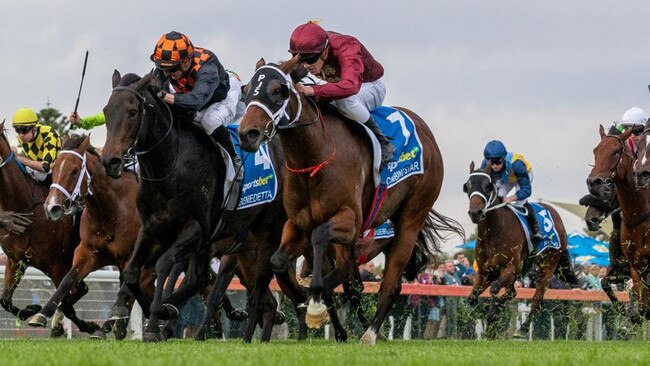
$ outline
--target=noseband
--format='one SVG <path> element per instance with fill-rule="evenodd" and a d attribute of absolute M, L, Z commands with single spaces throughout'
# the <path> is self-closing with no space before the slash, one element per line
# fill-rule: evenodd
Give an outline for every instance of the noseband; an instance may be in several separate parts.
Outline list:
<path fill-rule="evenodd" d="M 67 154 L 73 155 L 77 157 L 82 161 L 78 179 L 72 192 L 70 192 L 64 187 L 56 183 L 52 183 L 50 187 L 59 191 L 66 197 L 66 199 L 63 204 L 64 211 L 67 215 L 72 212 L 74 207 L 78 207 L 82 206 L 79 201 L 82 196 L 81 188 L 84 178 L 86 179 L 87 189 L 86 195 L 92 194 L 90 187 L 91 181 L 91 176 L 87 168 L 86 153 L 82 155 L 72 150 L 63 150 L 59 152 L 60 155 Z"/>

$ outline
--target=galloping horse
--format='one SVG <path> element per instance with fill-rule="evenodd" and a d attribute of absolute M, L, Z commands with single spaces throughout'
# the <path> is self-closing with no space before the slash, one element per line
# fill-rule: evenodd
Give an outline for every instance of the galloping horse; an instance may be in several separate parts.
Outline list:
<path fill-rule="evenodd" d="M 247 97 L 248 109 L 240 124 L 239 133 L 243 150 L 255 151 L 278 131 L 286 157 L 286 167 L 292 174 L 285 175 L 284 205 L 289 219 L 284 226 L 280 248 L 272 258 L 272 265 L 277 274 L 284 273 L 290 264 L 289 257 L 277 254 L 291 252 L 291 248 L 303 248 L 311 245 L 313 249 L 313 278 L 310 285 L 311 297 L 306 314 L 314 321 L 325 320 L 326 306 L 322 303 L 321 298 L 327 302 L 333 289 L 350 277 L 356 269 L 354 258 L 354 246 L 360 235 L 365 213 L 369 211 L 375 194 L 373 152 L 367 136 L 359 127 L 335 114 L 322 114 L 314 102 L 297 93 L 289 73 L 298 62 L 298 57 L 277 66 L 264 65 L 260 59 Z M 422 144 L 424 171 L 422 175 L 412 175 L 388 190 L 382 206 L 370 226 L 375 227 L 390 219 L 394 223 L 395 235 L 387 255 L 385 276 L 380 289 L 378 307 L 370 326 L 361 338 L 362 343 L 375 344 L 377 334 L 391 306 L 401 289 L 401 278 L 418 240 L 430 244 L 436 229 L 459 230 L 447 224 L 444 228 L 429 226 L 432 216 L 442 217 L 431 209 L 441 189 L 443 173 L 442 159 L 433 135 L 422 119 L 411 111 L 400 109 L 412 119 Z M 323 278 L 323 263 L 328 244 L 335 244 L 335 268 Z M 422 265 L 434 254 L 430 251 L 412 265 Z M 286 115 L 292 123 L 277 125 Z M 395 118 L 404 118 L 399 112 L 395 112 Z"/>
<path fill-rule="evenodd" d="M 65 217 L 63 213 L 85 203 L 85 208 L 81 216 L 80 227 L 81 242 L 74 252 L 72 266 L 44 308 L 30 319 L 29 324 L 33 326 L 45 326 L 46 320 L 54 314 L 56 307 L 66 295 L 70 289 L 74 287 L 91 272 L 109 265 L 116 265 L 120 271 L 124 270 L 133 250 L 137 234 L 141 226 L 136 211 L 135 202 L 138 183 L 133 172 L 124 172 L 119 180 L 107 177 L 101 164 L 99 155 L 91 145 L 88 137 L 73 135 L 65 141 L 52 168 L 53 183 L 44 205 L 48 218 L 53 221 L 59 221 Z M 116 338 L 121 339 L 126 335 L 126 321 L 122 320 L 117 325 Z M 132 296 L 120 290 L 118 304 L 132 304 Z M 151 286 L 145 288 L 150 297 L 153 293 L 153 281 L 147 281 Z M 102 329 L 94 333 L 102 338 L 109 329 Z M 147 275 L 152 275 L 150 270 Z"/>
<path fill-rule="evenodd" d="M 622 212 L 621 240 L 623 253 L 629 262 L 634 293 L 640 302 L 639 313 L 632 313 L 631 318 L 634 323 L 641 321 L 641 316 L 650 319 L 650 303 L 648 274 L 650 274 L 650 237 L 648 233 L 650 226 L 650 191 L 638 189 L 635 182 L 634 165 L 636 158 L 627 143 L 633 130 L 629 129 L 619 135 L 605 133 L 602 124 L 599 130 L 601 140 L 594 150 L 595 163 L 587 179 L 587 185 L 590 193 L 600 199 L 605 200 L 616 194 Z M 637 168 L 637 175 L 642 177 L 646 162 L 645 156 L 640 160 L 641 165 Z"/>
<path fill-rule="evenodd" d="M 225 195 L 222 183 L 226 173 L 225 161 L 207 135 L 193 129 L 190 116 L 179 117 L 183 112 L 170 110 L 168 105 L 154 95 L 162 85 L 149 74 L 141 80 L 130 73 L 122 78 L 116 70 L 113 76 L 113 92 L 104 110 L 107 121 L 108 137 L 101 157 L 109 176 L 118 177 L 124 164 L 123 156 L 132 145 L 138 156 L 142 174 L 137 199 L 137 206 L 142 225 L 133 255 L 124 275 L 125 281 L 143 307 L 148 306 L 147 299 L 140 294 L 137 284 L 137 270 L 144 263 L 156 259 L 164 252 L 156 264 L 157 281 L 155 297 L 151 307 L 150 319 L 144 337 L 146 342 L 162 340 L 156 320 L 174 318 L 178 313 L 178 307 L 206 283 L 211 246 L 207 244 L 227 234 L 234 237 L 226 247 L 220 249 L 217 243 L 217 255 L 234 254 L 250 246 L 242 245 L 250 231 L 265 245 L 256 248 L 257 264 L 250 303 L 251 311 L 246 336 L 249 341 L 257 323 L 263 315 L 265 325 L 262 340 L 268 340 L 275 317 L 275 308 L 267 303 L 273 300 L 267 287 L 272 277 L 269 258 L 279 243 L 279 227 L 286 216 L 278 199 L 274 205 L 258 206 L 233 214 L 221 234 L 216 236 L 215 229 L 221 216 Z M 168 297 L 162 295 L 164 281 L 175 262 L 186 261 L 189 257 L 189 266 L 181 286 Z M 209 303 L 211 312 L 218 305 L 233 273 L 225 270 L 218 275 Z M 261 225 L 262 230 L 250 229 L 254 225 Z"/>
<path fill-rule="evenodd" d="M 537 264 L 537 276 L 535 293 L 533 297 L 530 314 L 520 328 L 517 337 L 527 337 L 530 324 L 539 310 L 546 289 L 553 273 L 557 272 L 570 282 L 576 283 L 577 279 L 571 271 L 567 248 L 567 235 L 561 219 L 556 210 L 545 204 L 541 204 L 550 214 L 560 239 L 560 247 L 556 250 L 546 250 L 535 257 L 531 256 L 527 242 L 526 235 L 515 213 L 502 202 L 489 174 L 491 170 L 489 165 L 483 170 L 476 170 L 473 161 L 470 165 L 470 177 L 462 188 L 469 198 L 469 215 L 473 223 L 478 224 L 478 237 L 475 250 L 478 271 L 469 300 L 470 305 L 477 306 L 479 294 L 489 287 L 492 300 L 488 321 L 496 321 L 500 307 L 513 299 L 517 295 L 514 285 L 518 276 L 532 268 L 533 263 Z M 500 298 L 496 296 L 503 287 L 506 291 Z"/>
<path fill-rule="evenodd" d="M 40 304 L 27 305 L 23 310 L 12 304 L 12 297 L 27 267 L 32 266 L 40 270 L 53 280 L 55 287 L 59 285 L 71 266 L 73 251 L 79 242 L 71 216 L 57 223 L 47 220 L 45 213 L 41 208 L 48 191 L 48 187 L 35 181 L 21 170 L 21 165 L 11 149 L 4 132 L 4 121 L 0 126 L 0 192 L 0 209 L 13 211 L 22 214 L 30 213 L 31 223 L 26 231 L 21 234 L 10 233 L 0 241 L 0 246 L 8 258 L 4 278 L 4 288 L 0 301 L 3 308 L 23 321 L 41 310 Z M 77 318 L 72 305 L 89 290 L 84 282 L 80 282 L 60 304 L 61 309 L 82 331 L 91 332 L 98 326 L 93 323 L 87 323 Z M 53 321 L 53 328 L 59 324 Z"/>

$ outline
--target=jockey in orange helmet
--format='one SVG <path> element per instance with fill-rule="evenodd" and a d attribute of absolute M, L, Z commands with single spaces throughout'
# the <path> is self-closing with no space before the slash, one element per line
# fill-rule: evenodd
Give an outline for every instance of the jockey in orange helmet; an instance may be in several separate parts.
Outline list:
<path fill-rule="evenodd" d="M 385 97 L 386 89 L 382 79 L 384 70 L 382 66 L 356 38 L 330 31 L 326 31 L 314 22 L 308 22 L 297 27 L 291 34 L 289 52 L 298 57 L 303 66 L 312 74 L 318 78 L 317 85 L 309 86 L 297 84 L 297 89 L 306 96 L 312 96 L 317 100 L 330 101 L 345 116 L 357 122 L 362 123 L 374 133 L 380 143 L 382 152 L 382 165 L 390 162 L 393 158 L 395 148 L 384 135 L 371 116 L 369 111 L 381 106 Z"/>
<path fill-rule="evenodd" d="M 226 126 L 236 120 L 242 85 L 237 76 L 226 71 L 215 54 L 208 50 L 194 46 L 187 36 L 178 32 L 173 31 L 162 36 L 158 41 L 150 58 L 155 64 L 157 69 L 166 76 L 170 77 L 169 90 L 160 92 L 160 96 L 166 103 L 176 105 L 196 113 L 194 120 L 203 127 L 210 136 L 228 152 L 232 159 L 239 181 L 242 175 L 241 161 L 236 152 Z"/>

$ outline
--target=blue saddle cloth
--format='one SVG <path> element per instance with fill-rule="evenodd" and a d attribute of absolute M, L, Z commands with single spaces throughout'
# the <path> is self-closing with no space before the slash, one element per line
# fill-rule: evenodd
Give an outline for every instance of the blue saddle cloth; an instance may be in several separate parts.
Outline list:
<path fill-rule="evenodd" d="M 531 255 L 537 255 L 548 249 L 560 249 L 560 239 L 558 234 L 552 217 L 549 211 L 541 205 L 534 203 L 530 203 L 536 213 L 538 222 L 540 227 L 540 231 L 544 239 L 538 244 L 536 248 L 533 248 L 531 239 L 530 238 L 530 228 L 526 219 L 522 211 L 512 206 L 508 206 L 515 213 L 521 224 L 524 230 Z"/>
<path fill-rule="evenodd" d="M 237 209 L 243 209 L 273 201 L 277 194 L 278 187 L 277 176 L 270 155 L 268 145 L 264 144 L 254 153 L 242 152 L 237 131 L 238 125 L 229 125 L 228 128 L 237 153 L 242 159 L 244 166 L 244 176 L 241 187 L 240 197 Z"/>
<path fill-rule="evenodd" d="M 370 112 L 373 118 L 384 133 L 392 142 L 396 149 L 393 161 L 383 168 L 381 172 L 380 184 L 387 185 L 389 188 L 410 176 L 416 174 L 423 174 L 422 151 L 422 145 L 413 122 L 408 115 L 403 112 L 391 107 L 382 106 Z"/>

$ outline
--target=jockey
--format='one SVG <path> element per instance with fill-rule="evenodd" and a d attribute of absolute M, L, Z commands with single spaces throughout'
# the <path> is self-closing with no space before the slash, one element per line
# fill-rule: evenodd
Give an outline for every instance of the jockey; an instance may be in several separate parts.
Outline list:
<path fill-rule="evenodd" d="M 382 166 L 393 160 L 395 148 L 383 133 L 370 115 L 369 111 L 381 106 L 385 98 L 386 90 L 383 80 L 384 70 L 382 66 L 357 39 L 351 36 L 323 30 L 319 25 L 311 21 L 297 27 L 291 34 L 289 52 L 298 57 L 305 69 L 318 78 L 317 85 L 309 86 L 298 83 L 295 88 L 306 96 L 312 96 L 318 101 L 330 101 L 344 116 L 357 122 L 362 123 L 374 133 L 381 146 Z"/>
<path fill-rule="evenodd" d="M 49 126 L 38 123 L 38 116 L 33 110 L 26 108 L 20 108 L 15 113 L 13 117 L 12 124 L 17 134 L 24 156 L 16 154 L 17 159 L 25 166 L 27 171 L 35 180 L 50 185 L 46 182 L 51 181 L 51 165 L 56 158 L 61 147 L 61 141 L 56 130 Z"/>
<path fill-rule="evenodd" d="M 211 138 L 228 152 L 232 160 L 240 182 L 243 175 L 240 158 L 237 154 L 226 126 L 235 120 L 239 101 L 241 97 L 241 83 L 236 76 L 228 73 L 224 68 L 215 54 L 208 50 L 194 46 L 186 35 L 173 31 L 162 36 L 158 41 L 150 58 L 155 63 L 156 67 L 164 76 L 171 77 L 169 85 L 169 92 L 161 91 L 158 96 L 169 104 L 176 105 L 192 112 L 197 112 L 193 120 L 201 125 Z"/>
<path fill-rule="evenodd" d="M 507 203 L 515 202 L 526 207 L 527 211 L 526 219 L 531 229 L 531 241 L 536 242 L 543 240 L 535 212 L 527 200 L 530 196 L 532 192 L 532 188 L 533 174 L 531 164 L 520 154 L 508 152 L 502 141 L 494 140 L 488 143 L 484 149 L 484 159 L 481 165 L 481 170 L 489 164 L 491 168 L 491 172 L 492 180 L 497 188 L 497 192 L 500 197 L 505 197 L 503 201 Z M 515 194 L 506 196 L 513 188 L 517 188 Z"/>
<path fill-rule="evenodd" d="M 646 123 L 650 117 L 647 112 L 642 109 L 638 107 L 632 107 L 623 114 L 620 124 L 618 125 L 619 131 L 623 132 L 626 128 L 631 127 L 634 135 L 639 135 L 643 132 Z"/>

